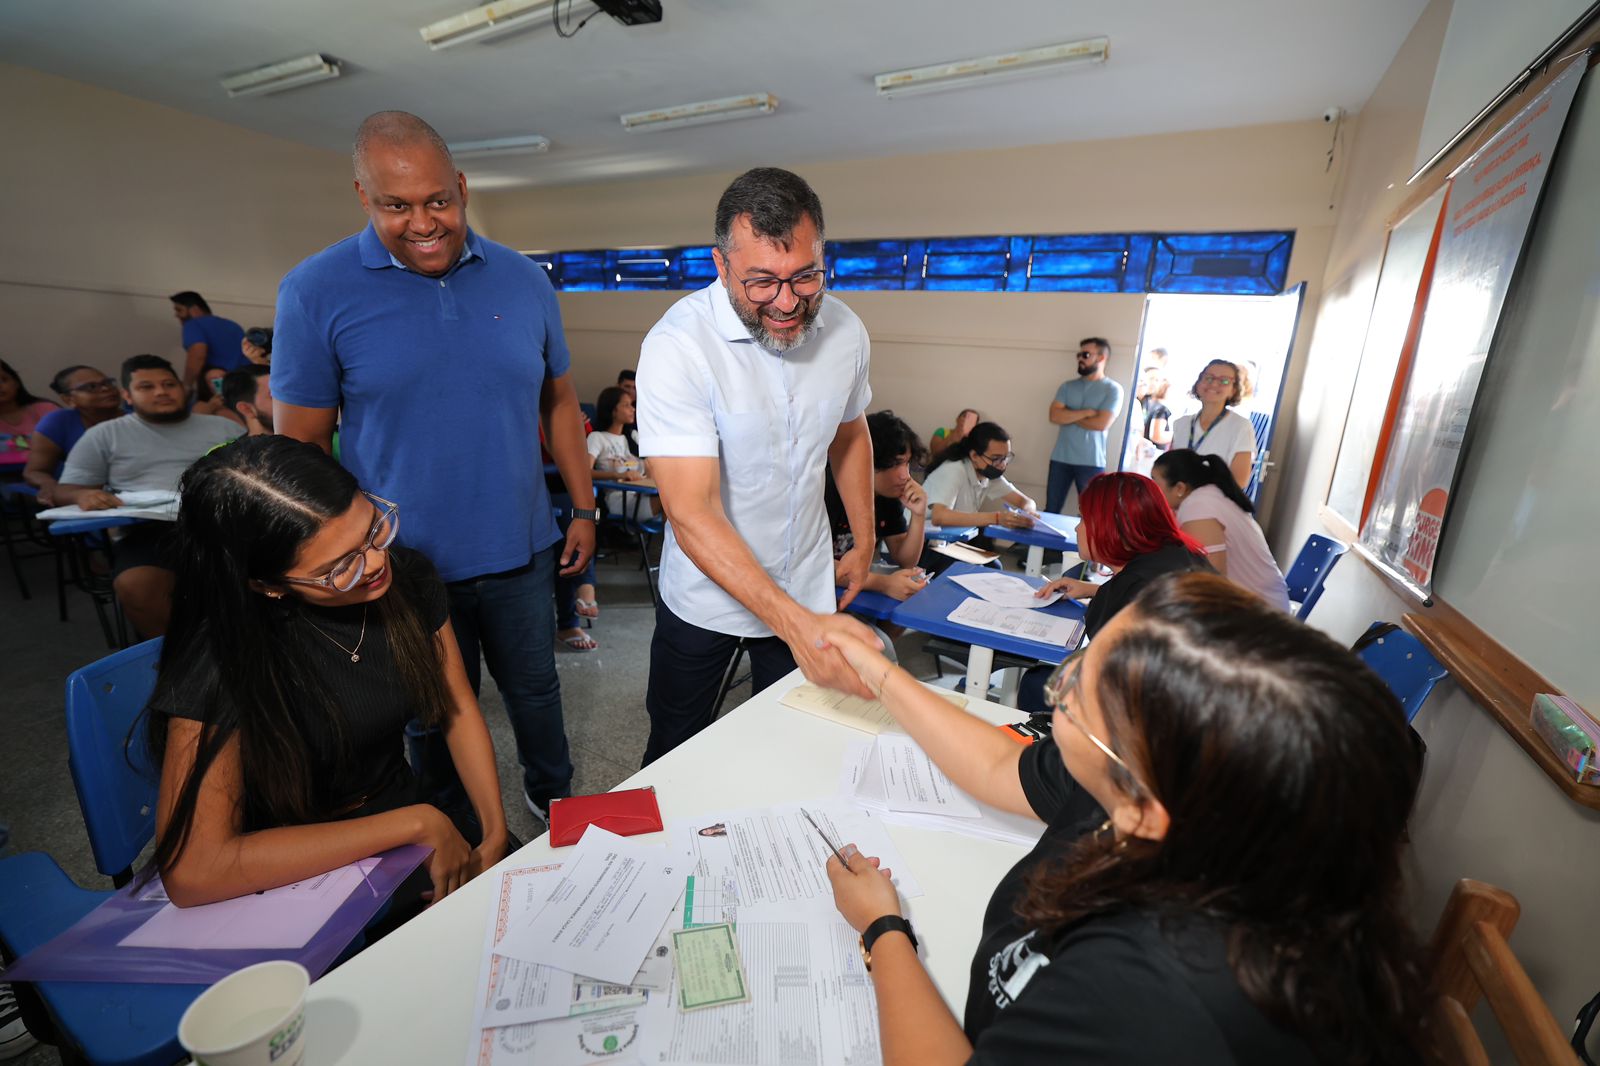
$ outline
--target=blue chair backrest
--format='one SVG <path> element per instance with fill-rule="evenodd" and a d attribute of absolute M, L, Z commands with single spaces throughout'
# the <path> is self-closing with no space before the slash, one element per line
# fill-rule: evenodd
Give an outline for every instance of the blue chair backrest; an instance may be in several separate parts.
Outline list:
<path fill-rule="evenodd" d="M 1289 599 L 1300 605 L 1295 616 L 1304 621 L 1322 594 L 1325 580 L 1335 564 L 1348 550 L 1348 544 L 1316 534 L 1311 534 L 1285 577 Z"/>
<path fill-rule="evenodd" d="M 1271 414 L 1258 411 L 1252 411 L 1248 413 L 1252 424 L 1255 447 L 1255 459 L 1252 465 L 1250 480 L 1245 488 L 1246 494 L 1252 501 L 1256 501 L 1260 490 L 1260 476 L 1264 460 L 1265 450 L 1271 424 Z"/>
<path fill-rule="evenodd" d="M 1407 722 L 1412 721 L 1437 683 L 1448 676 L 1448 670 L 1434 658 L 1415 636 L 1401 629 L 1394 629 L 1373 639 L 1357 653 L 1383 680 L 1403 706 Z M 1374 622 L 1369 631 L 1389 624 L 1381 622 Z"/>
<path fill-rule="evenodd" d="M 141 717 L 153 691 L 162 643 L 159 638 L 114 653 L 72 673 L 66 681 L 66 717 L 70 768 L 98 870 L 120 882 L 154 832 L 159 769 L 152 762 Z"/>
<path fill-rule="evenodd" d="M 601 427 L 597 425 L 598 419 L 597 404 L 586 402 L 580 402 L 579 406 L 583 414 L 589 421 L 590 425 L 597 429 L 605 429 L 609 427 Z"/>

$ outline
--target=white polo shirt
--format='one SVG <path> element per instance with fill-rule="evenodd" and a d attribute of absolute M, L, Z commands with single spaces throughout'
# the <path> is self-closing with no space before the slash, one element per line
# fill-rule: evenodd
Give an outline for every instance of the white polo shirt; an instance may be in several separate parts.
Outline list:
<path fill-rule="evenodd" d="M 832 548 L 822 490 L 827 453 L 840 425 L 862 416 L 870 401 L 868 335 L 859 318 L 842 302 L 825 294 L 812 340 L 779 354 L 758 345 L 735 312 L 719 279 L 675 303 L 643 340 L 638 371 L 637 425 L 640 454 L 646 457 L 714 457 L 719 460 L 722 504 L 731 523 L 771 579 L 802 606 L 823 614 L 835 610 Z M 715 632 L 748 637 L 770 636 L 772 630 L 696 567 L 679 546 L 669 522 L 661 563 L 660 593 L 667 607 L 682 620 Z"/>

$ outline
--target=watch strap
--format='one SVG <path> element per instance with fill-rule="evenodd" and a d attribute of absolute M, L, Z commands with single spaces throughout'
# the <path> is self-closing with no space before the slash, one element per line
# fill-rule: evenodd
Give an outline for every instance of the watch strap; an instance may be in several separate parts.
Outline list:
<path fill-rule="evenodd" d="M 595 508 L 581 508 L 575 507 L 571 509 L 571 517 L 575 519 L 581 519 L 591 521 L 597 521 L 599 511 Z"/>
<path fill-rule="evenodd" d="M 911 942 L 913 949 L 917 950 L 919 946 L 909 921 L 900 915 L 883 915 L 868 925 L 861 935 L 862 948 L 869 956 L 878 937 L 887 932 L 894 931 L 903 932 Z"/>

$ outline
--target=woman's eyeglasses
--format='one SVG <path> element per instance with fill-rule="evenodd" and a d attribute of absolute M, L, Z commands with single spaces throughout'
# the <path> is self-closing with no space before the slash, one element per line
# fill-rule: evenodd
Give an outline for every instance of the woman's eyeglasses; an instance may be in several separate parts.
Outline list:
<path fill-rule="evenodd" d="M 348 592 L 359 583 L 364 575 L 366 553 L 374 549 L 386 549 L 394 542 L 399 528 L 398 505 L 368 492 L 362 492 L 373 504 L 377 513 L 367 538 L 362 547 L 341 558 L 326 574 L 319 578 L 283 577 L 284 582 L 332 588 L 341 592 Z"/>
<path fill-rule="evenodd" d="M 1222 376 L 1206 373 L 1201 375 L 1200 381 L 1203 383 L 1209 383 L 1227 386 L 1232 385 L 1235 379 L 1230 376 Z"/>
<path fill-rule="evenodd" d="M 1126 775 L 1135 793 L 1153 796 L 1155 792 L 1147 787 L 1132 767 L 1105 742 L 1091 732 L 1069 707 L 1068 695 L 1078 686 L 1084 654 L 1078 653 L 1067 658 L 1052 673 L 1046 683 L 1044 693 L 1047 704 L 1057 710 Z"/>

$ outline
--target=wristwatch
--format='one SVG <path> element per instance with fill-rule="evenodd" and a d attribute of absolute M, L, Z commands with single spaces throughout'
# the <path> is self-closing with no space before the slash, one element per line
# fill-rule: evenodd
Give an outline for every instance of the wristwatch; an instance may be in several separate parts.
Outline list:
<path fill-rule="evenodd" d="M 865 967 L 870 973 L 872 959 L 871 952 L 876 940 L 885 932 L 898 931 L 904 933 L 911 943 L 914 951 L 918 949 L 918 942 L 913 932 L 910 922 L 902 916 L 890 914 L 880 917 L 867 926 L 860 936 L 860 950 Z"/>
<path fill-rule="evenodd" d="M 588 520 L 592 522 L 597 521 L 598 515 L 597 509 L 592 507 L 588 508 L 583 508 L 575 507 L 571 509 L 571 518 L 576 519 Z"/>

